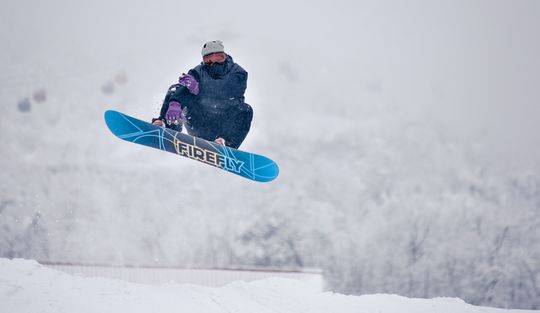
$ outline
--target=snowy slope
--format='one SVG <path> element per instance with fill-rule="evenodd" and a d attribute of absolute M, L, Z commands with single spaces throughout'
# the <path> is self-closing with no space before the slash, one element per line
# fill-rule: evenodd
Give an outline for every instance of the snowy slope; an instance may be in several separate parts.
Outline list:
<path fill-rule="evenodd" d="M 20 313 L 25 312 L 53 312 L 57 313 L 88 312 L 130 312 L 134 313 L 153 312 L 197 312 L 214 313 L 230 312 L 241 313 L 292 312 L 319 313 L 338 312 L 342 313 L 375 312 L 383 313 L 412 312 L 418 313 L 497 312 L 534 312 L 531 311 L 506 310 L 472 306 L 456 298 L 414 299 L 393 295 L 380 294 L 360 296 L 347 296 L 328 292 L 322 293 L 299 281 L 277 278 L 271 278 L 250 283 L 236 282 L 221 288 L 212 288 L 193 285 L 175 285 L 153 286 L 99 278 L 86 278 L 70 275 L 47 268 L 34 261 L 18 259 L 0 259 L 0 312 Z"/>

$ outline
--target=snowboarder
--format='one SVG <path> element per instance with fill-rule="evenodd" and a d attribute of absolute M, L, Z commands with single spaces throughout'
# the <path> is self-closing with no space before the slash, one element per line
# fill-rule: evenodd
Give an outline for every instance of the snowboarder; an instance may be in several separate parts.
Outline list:
<path fill-rule="evenodd" d="M 179 78 L 179 83 L 171 86 L 167 93 L 162 106 L 159 117 L 152 120 L 153 124 L 168 127 L 180 131 L 183 123 L 190 135 L 201 138 L 234 148 L 238 148 L 249 132 L 253 114 L 252 107 L 244 102 L 244 93 L 246 89 L 248 73 L 239 65 L 234 62 L 232 57 L 225 53 L 223 43 L 218 40 L 205 43 L 202 49 L 203 60 L 201 64 L 190 70 Z"/>

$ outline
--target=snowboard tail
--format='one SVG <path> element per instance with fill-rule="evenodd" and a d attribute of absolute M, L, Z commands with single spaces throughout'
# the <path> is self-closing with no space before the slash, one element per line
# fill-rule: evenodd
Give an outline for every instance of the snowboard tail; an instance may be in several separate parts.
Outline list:
<path fill-rule="evenodd" d="M 195 160 L 255 181 L 266 182 L 273 180 L 278 176 L 279 169 L 276 163 L 267 157 L 235 149 L 186 134 L 152 124 L 132 117 L 113 110 L 107 110 L 104 115 L 107 126 L 114 135 L 121 139 L 172 153 Z"/>

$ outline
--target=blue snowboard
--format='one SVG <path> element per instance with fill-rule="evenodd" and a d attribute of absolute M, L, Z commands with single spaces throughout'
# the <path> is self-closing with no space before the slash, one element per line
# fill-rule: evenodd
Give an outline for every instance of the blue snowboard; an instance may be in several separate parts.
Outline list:
<path fill-rule="evenodd" d="M 275 162 L 263 156 L 238 150 L 201 139 L 169 129 L 151 124 L 112 110 L 107 110 L 104 115 L 107 126 L 113 134 L 121 139 L 139 144 L 166 151 L 196 160 L 255 181 L 266 182 L 273 180 L 278 176 L 279 168 Z"/>

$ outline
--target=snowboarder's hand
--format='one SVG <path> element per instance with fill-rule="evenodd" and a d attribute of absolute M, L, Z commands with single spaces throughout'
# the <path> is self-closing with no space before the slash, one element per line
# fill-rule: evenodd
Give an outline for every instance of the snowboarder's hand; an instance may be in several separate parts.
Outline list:
<path fill-rule="evenodd" d="M 188 74 L 182 74 L 182 75 L 179 79 L 179 84 L 186 87 L 192 94 L 197 95 L 198 95 L 199 91 L 199 84 L 198 82 L 192 75 Z"/>
<path fill-rule="evenodd" d="M 218 137 L 220 138 L 215 139 L 215 143 L 225 146 L 226 145 L 225 141 L 222 137 Z"/>
<path fill-rule="evenodd" d="M 152 123 L 154 125 L 160 126 L 160 127 L 164 126 L 164 125 L 163 121 L 159 119 L 155 119 Z"/>
<path fill-rule="evenodd" d="M 169 107 L 166 113 L 166 119 L 168 124 L 173 124 L 177 125 L 181 122 L 185 120 L 180 103 L 175 101 L 171 101 L 169 104 Z"/>

